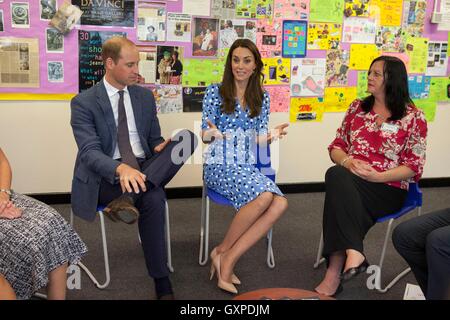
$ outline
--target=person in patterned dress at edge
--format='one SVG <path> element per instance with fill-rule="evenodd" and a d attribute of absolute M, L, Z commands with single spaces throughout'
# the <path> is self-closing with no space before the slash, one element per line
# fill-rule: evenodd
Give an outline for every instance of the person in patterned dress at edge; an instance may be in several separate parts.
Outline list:
<path fill-rule="evenodd" d="M 202 138 L 205 143 L 211 143 L 205 155 L 204 178 L 207 187 L 219 193 L 231 201 L 237 212 L 223 240 L 211 253 L 211 278 L 217 273 L 218 287 L 230 293 L 238 293 L 235 284 L 241 284 L 233 270 L 239 258 L 267 233 L 286 210 L 288 205 L 286 199 L 275 183 L 260 172 L 255 166 L 255 153 L 256 144 L 265 145 L 287 134 L 285 130 L 287 123 L 281 124 L 269 132 L 268 127 L 270 108 L 269 94 L 262 89 L 262 73 L 263 65 L 260 54 L 254 43 L 247 39 L 238 39 L 232 45 L 227 57 L 222 83 L 210 85 L 206 90 L 203 102 L 202 129 Z"/>
<path fill-rule="evenodd" d="M 46 287 L 48 300 L 63 300 L 66 296 L 66 271 L 69 264 L 76 264 L 87 251 L 86 246 L 72 228 L 57 211 L 45 204 L 29 197 L 15 192 L 11 190 L 12 173 L 10 165 L 4 152 L 0 149 L 0 299 L 28 299 L 40 289 Z"/>
<path fill-rule="evenodd" d="M 325 176 L 326 190 L 323 217 L 323 236 L 324 242 L 323 255 L 327 261 L 327 269 L 324 279 L 315 289 L 320 294 L 332 296 L 342 291 L 342 283 L 365 271 L 369 264 L 364 254 L 363 239 L 378 218 L 394 213 L 402 207 L 407 196 L 408 183 L 418 181 L 422 174 L 425 161 L 427 126 L 424 113 L 415 106 L 411 100 L 409 94 L 406 68 L 402 61 L 395 57 L 381 56 L 372 61 L 368 74 L 368 85 L 367 92 L 371 94 L 366 99 L 353 101 L 346 113 L 341 126 L 337 131 L 336 137 L 328 148 L 331 159 L 336 165 L 328 169 Z"/>

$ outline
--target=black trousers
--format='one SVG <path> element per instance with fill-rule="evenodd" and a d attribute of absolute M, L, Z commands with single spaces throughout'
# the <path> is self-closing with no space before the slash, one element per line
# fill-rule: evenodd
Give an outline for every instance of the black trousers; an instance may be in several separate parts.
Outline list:
<path fill-rule="evenodd" d="M 393 236 L 394 247 L 407 262 L 411 268 L 419 285 L 424 293 L 427 299 L 450 299 L 450 208 L 448 208 L 413 218 L 403 222 L 394 229 Z"/>
<path fill-rule="evenodd" d="M 135 205 L 140 213 L 138 222 L 138 226 L 145 258 L 147 269 L 151 278 L 161 278 L 166 277 L 170 274 L 167 265 L 167 258 L 165 238 L 165 206 L 166 196 L 163 188 L 173 177 L 194 151 L 197 145 L 197 139 L 193 133 L 187 130 L 183 130 L 173 137 L 171 142 L 165 147 L 161 153 L 156 154 L 148 159 L 140 160 L 141 171 L 147 176 L 147 191 L 137 194 L 133 193 L 129 195 L 135 200 Z M 102 179 L 100 186 L 99 195 L 99 203 L 103 205 L 107 204 L 122 194 L 120 183 L 112 184 Z"/>
<path fill-rule="evenodd" d="M 350 171 L 342 166 L 332 166 L 326 173 L 325 179 L 326 191 L 323 216 L 323 231 L 324 243 L 323 256 L 328 260 L 329 255 L 337 251 L 352 249 L 364 253 L 363 241 L 368 231 L 375 223 L 376 219 L 393 213 L 399 210 L 403 205 L 407 195 L 407 191 L 387 185 L 383 183 L 375 183 L 367 181 L 350 172 Z"/>

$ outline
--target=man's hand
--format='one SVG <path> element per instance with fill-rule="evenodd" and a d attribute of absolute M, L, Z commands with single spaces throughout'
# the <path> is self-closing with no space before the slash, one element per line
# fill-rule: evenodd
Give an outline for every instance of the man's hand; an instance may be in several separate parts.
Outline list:
<path fill-rule="evenodd" d="M 289 123 L 284 123 L 277 126 L 268 133 L 267 139 L 268 143 L 270 143 L 279 139 L 282 139 L 287 133 L 288 132 L 284 130 L 289 126 Z"/>
<path fill-rule="evenodd" d="M 22 214 L 22 210 L 19 208 L 15 207 L 12 201 L 2 201 L 4 202 L 0 202 L 0 218 L 9 219 L 13 219 L 20 218 Z"/>
<path fill-rule="evenodd" d="M 207 122 L 209 129 L 205 130 L 204 129 L 202 140 L 207 143 L 211 142 L 216 139 L 217 139 L 221 140 L 225 138 L 224 134 L 219 130 L 218 129 L 216 125 L 214 124 L 209 120 L 207 120 Z"/>
<path fill-rule="evenodd" d="M 158 145 L 154 148 L 154 152 L 159 153 L 164 149 L 171 140 L 170 138 L 166 140 L 165 141 Z"/>
<path fill-rule="evenodd" d="M 122 192 L 138 193 L 141 191 L 146 192 L 146 184 L 145 186 L 146 175 L 124 163 L 122 163 L 116 168 L 116 172 L 119 177 L 121 186 Z"/>

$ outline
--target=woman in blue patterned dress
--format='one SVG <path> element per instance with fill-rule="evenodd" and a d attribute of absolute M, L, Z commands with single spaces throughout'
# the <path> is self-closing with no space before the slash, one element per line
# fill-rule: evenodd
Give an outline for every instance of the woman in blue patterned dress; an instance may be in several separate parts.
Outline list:
<path fill-rule="evenodd" d="M 231 201 L 237 212 L 221 244 L 214 248 L 211 253 L 211 278 L 217 274 L 219 288 L 232 293 L 238 293 L 234 284 L 241 283 L 233 272 L 234 267 L 241 256 L 270 230 L 287 208 L 287 201 L 275 183 L 260 172 L 255 166 L 255 155 L 256 143 L 264 145 L 284 136 L 287 123 L 278 126 L 269 132 L 267 127 L 270 109 L 270 97 L 262 88 L 262 73 L 263 65 L 260 54 L 254 43 L 247 39 L 238 39 L 233 44 L 228 53 L 222 84 L 208 86 L 203 102 L 202 130 L 202 138 L 205 143 L 211 143 L 206 154 L 204 169 L 204 181 L 209 188 L 224 196 Z"/>

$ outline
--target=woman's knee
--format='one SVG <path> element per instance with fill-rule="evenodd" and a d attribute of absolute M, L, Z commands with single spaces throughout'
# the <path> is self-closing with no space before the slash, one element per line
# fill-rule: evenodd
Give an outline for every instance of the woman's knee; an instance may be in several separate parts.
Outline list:
<path fill-rule="evenodd" d="M 278 220 L 284 213 L 287 210 L 288 206 L 288 202 L 286 198 L 282 196 L 275 195 L 271 204 L 271 208 L 270 212 L 271 215 L 274 219 L 274 221 Z"/>
<path fill-rule="evenodd" d="M 263 211 L 267 209 L 269 207 L 273 200 L 273 194 L 270 192 L 262 192 L 255 200 L 255 204 Z"/>

